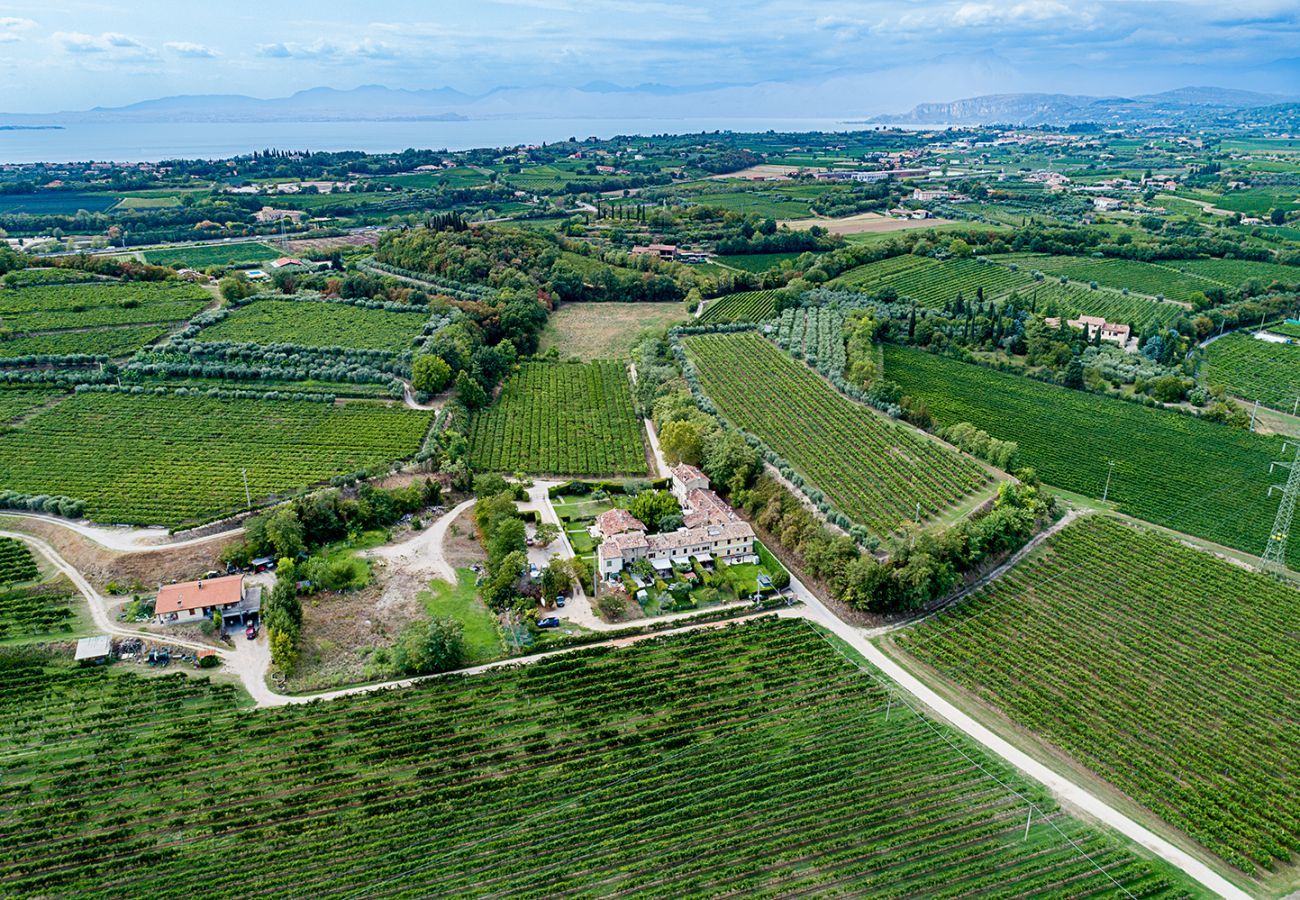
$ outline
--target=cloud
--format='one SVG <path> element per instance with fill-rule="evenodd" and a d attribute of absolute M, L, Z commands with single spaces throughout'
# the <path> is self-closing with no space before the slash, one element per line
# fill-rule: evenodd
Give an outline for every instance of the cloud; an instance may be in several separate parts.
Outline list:
<path fill-rule="evenodd" d="M 395 60 L 399 55 L 395 48 L 384 42 L 368 38 L 361 41 L 343 44 L 322 39 L 310 43 L 288 42 L 275 42 L 257 46 L 257 55 L 268 59 L 293 59 L 337 63 L 359 60 Z"/>
<path fill-rule="evenodd" d="M 0 43 L 13 43 L 21 40 L 21 33 L 36 27 L 37 23 L 30 19 L 15 17 L 0 17 Z"/>
<path fill-rule="evenodd" d="M 98 34 L 89 34 L 81 32 L 57 32 L 51 37 L 57 44 L 61 45 L 65 52 L 76 55 L 94 55 L 98 54 L 127 59 L 141 59 L 152 58 L 156 55 L 154 51 L 130 36 L 117 32 L 105 32 Z"/>
<path fill-rule="evenodd" d="M 181 57 L 192 58 L 214 58 L 219 54 L 214 50 L 202 44 L 185 41 L 172 41 L 164 43 L 164 47 Z"/>

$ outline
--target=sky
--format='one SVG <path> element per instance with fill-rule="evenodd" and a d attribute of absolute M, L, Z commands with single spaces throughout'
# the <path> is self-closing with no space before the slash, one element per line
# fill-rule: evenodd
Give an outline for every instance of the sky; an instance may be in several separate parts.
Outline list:
<path fill-rule="evenodd" d="M 803 92 L 824 83 L 861 95 L 862 112 L 904 109 L 918 101 L 956 99 L 982 93 L 1024 91 L 1130 95 L 1189 85 L 1213 85 L 1300 94 L 1300 0 L 844 0 L 434 0 L 357 0 L 179 2 L 156 0 L 82 2 L 0 0 L 0 111 L 46 112 L 118 105 L 175 94 L 232 93 L 270 98 L 321 85 L 344 89 L 366 84 L 415 89 L 448 86 L 473 95 L 500 86 L 576 87 L 604 81 L 627 86 L 649 83 L 689 89 L 708 85 L 765 86 L 766 96 L 782 96 L 772 86 L 797 85 Z"/>

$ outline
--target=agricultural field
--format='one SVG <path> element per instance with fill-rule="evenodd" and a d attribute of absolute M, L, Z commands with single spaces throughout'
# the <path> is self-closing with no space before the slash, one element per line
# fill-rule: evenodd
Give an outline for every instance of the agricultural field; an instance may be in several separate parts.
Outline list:
<path fill-rule="evenodd" d="M 1020 306 L 1030 305 L 1039 313 L 1055 316 L 1063 313 L 1069 318 L 1084 315 L 1104 317 L 1108 322 L 1119 322 L 1135 325 L 1139 332 L 1153 325 L 1170 326 L 1188 312 L 1186 308 L 1174 303 L 1156 301 L 1141 295 L 1129 294 L 1106 288 L 1093 289 L 1085 285 L 1073 283 L 1062 285 L 1057 280 L 1045 280 L 1018 290 L 1021 299 Z"/>
<path fill-rule="evenodd" d="M 732 294 L 707 301 L 704 311 L 699 317 L 699 322 L 711 324 L 744 321 L 761 321 L 774 316 L 776 291 L 750 291 Z"/>
<path fill-rule="evenodd" d="M 335 406 L 319 402 L 230 400 L 191 396 L 87 392 L 31 415 L 19 426 L 0 432 L 0 485 L 22 492 L 60 494 L 86 501 L 88 517 L 101 522 L 173 526 L 245 508 L 244 470 L 254 504 L 342 474 L 390 464 L 419 450 L 433 414 L 361 401 Z"/>
<path fill-rule="evenodd" d="M 1282 323 L 1267 326 L 1266 331 L 1288 337 L 1300 339 L 1300 324 L 1289 320 Z"/>
<path fill-rule="evenodd" d="M 77 269 L 59 268 L 28 268 L 11 271 L 0 277 L 0 284 L 7 288 L 14 288 L 39 285 L 73 284 L 100 280 L 97 276 Z"/>
<path fill-rule="evenodd" d="M 66 394 L 62 390 L 47 388 L 9 387 L 0 387 L 0 424 L 8 422 Z"/>
<path fill-rule="evenodd" d="M 1233 395 L 1250 401 L 1259 400 L 1262 404 L 1288 412 L 1292 412 L 1296 400 L 1300 398 L 1300 346 L 1257 339 L 1249 332 L 1235 332 L 1219 338 L 1204 349 L 1204 358 L 1197 373 L 1199 381 L 1208 385 L 1222 385 Z"/>
<path fill-rule="evenodd" d="M 428 310 L 414 306 L 410 312 L 366 308 L 349 304 L 298 298 L 257 300 L 232 309 L 221 321 L 200 331 L 196 339 L 201 342 L 224 341 L 259 344 L 290 343 L 312 347 L 340 347 L 401 352 L 409 350 L 428 320 Z"/>
<path fill-rule="evenodd" d="M 988 483 L 990 476 L 979 464 L 840 394 L 813 372 L 752 331 L 727 334 L 705 334 L 684 338 L 683 345 L 698 374 L 700 387 L 730 423 L 755 435 L 819 489 L 838 510 L 879 537 L 886 537 L 905 521 L 913 520 L 919 502 L 923 519 L 933 519 Z"/>
<path fill-rule="evenodd" d="M 128 324 L 167 324 L 188 319 L 213 300 L 213 295 L 199 286 L 179 281 L 149 282 L 111 282 L 97 281 L 92 283 L 45 285 L 0 290 L 0 323 L 18 333 L 24 333 Z"/>
<path fill-rule="evenodd" d="M 781 263 L 797 259 L 804 254 L 796 252 L 784 252 L 780 253 L 770 253 L 739 255 L 720 256 L 716 257 L 716 262 L 727 267 L 755 273 L 759 273 L 780 267 Z"/>
<path fill-rule="evenodd" d="M 1251 572 L 1107 516 L 1093 514 L 1069 526 L 1028 559 L 961 604 L 900 634 L 898 645 L 1063 750 L 1159 816 L 1241 870 L 1255 874 L 1294 862 L 1300 839 L 1294 799 L 1300 795 L 1300 772 L 1294 764 L 1294 749 L 1300 745 L 1300 720 L 1295 713 L 1295 685 L 1300 682 L 1300 643 L 1288 637 L 1300 612 L 1300 595 L 1293 586 Z"/>
<path fill-rule="evenodd" d="M 976 298 L 978 290 L 982 288 L 986 300 L 997 298 L 1032 282 L 1024 272 L 1015 272 L 1006 267 L 974 259 L 952 259 L 940 261 L 919 257 L 904 256 L 866 265 L 850 271 L 830 282 L 830 286 L 859 290 L 877 291 L 885 287 L 892 287 L 899 296 L 927 307 L 941 307 L 954 300 L 959 292 L 969 301 Z M 926 259 L 927 263 L 916 264 L 917 259 Z"/>
<path fill-rule="evenodd" d="M 96 330 L 62 331 L 16 338 L 0 341 L 0 365 L 7 358 L 46 354 L 51 355 L 67 355 L 76 354 L 99 355 L 115 358 L 127 357 L 166 334 L 168 330 L 166 326 L 147 325 L 136 327 L 107 327 Z"/>
<path fill-rule="evenodd" d="M 846 315 L 842 310 L 820 307 L 800 307 L 782 311 L 774 330 L 767 335 L 774 338 L 779 346 L 791 353 L 798 359 L 803 359 L 825 371 L 842 374 L 847 364 L 845 340 L 843 332 Z"/>
<path fill-rule="evenodd" d="M 282 255 L 280 251 L 259 242 L 242 242 L 238 243 L 205 245 L 186 247 L 171 247 L 144 252 L 145 261 L 151 264 L 202 269 L 212 266 L 225 266 L 257 263 L 274 259 Z"/>
<path fill-rule="evenodd" d="M 681 303 L 601 302 L 597 303 L 570 303 L 562 305 L 550 315 L 540 338 L 538 354 L 544 354 L 553 347 L 565 358 L 575 356 L 585 361 L 600 359 L 624 359 L 629 357 L 633 346 L 642 334 L 649 330 L 660 331 L 672 325 L 686 321 L 688 317 Z"/>
<path fill-rule="evenodd" d="M 1167 264 L 1190 274 L 1210 279 L 1233 288 L 1251 279 L 1257 279 L 1267 284 L 1277 281 L 1287 285 L 1300 285 L 1300 266 L 1283 265 L 1278 263 L 1233 259 L 1200 259 L 1171 261 Z"/>
<path fill-rule="evenodd" d="M 77 617 L 73 606 L 82 602 L 81 595 L 74 592 L 66 581 L 12 588 L 6 588 L 0 580 L 0 642 L 40 640 L 55 637 L 61 638 L 77 630 Z"/>
<path fill-rule="evenodd" d="M 1037 271 L 1043 272 L 1048 278 L 1064 276 L 1073 281 L 1087 285 L 1094 281 L 1100 285 L 1118 289 L 1127 288 L 1131 291 L 1153 297 L 1162 297 L 1182 302 L 1190 302 L 1194 295 L 1215 287 L 1224 287 L 1219 282 L 1193 274 L 1180 272 L 1172 263 L 1156 264 L 1127 259 L 1013 254 L 996 258 L 1000 263 L 1015 264 L 1022 273 Z"/>
<path fill-rule="evenodd" d="M 1096 499 L 1105 493 L 1110 460 L 1115 461 L 1107 496 L 1120 510 L 1147 521 L 1254 554 L 1263 552 L 1278 500 L 1267 496 L 1268 485 L 1275 480 L 1268 472 L 1271 461 L 1281 458 L 1281 440 L 1167 411 L 1146 408 L 1138 404 L 1056 386 L 911 349 L 885 345 L 885 374 L 908 394 L 925 402 L 939 426 L 968 421 L 996 438 L 1018 441 L 1020 462 L 1035 469 L 1044 482 Z M 1300 563 L 1300 546 L 1291 555 L 1292 564 Z"/>
<path fill-rule="evenodd" d="M 648 469 L 641 425 L 633 410 L 628 375 L 622 363 L 604 361 L 585 364 L 526 362 L 506 381 L 498 399 L 491 406 L 474 414 L 469 435 L 469 463 L 476 470 L 576 475 L 645 475 Z"/>
<path fill-rule="evenodd" d="M 68 191 L 45 190 L 27 194 L 10 194 L 0 195 L 0 214 L 25 214 L 38 216 L 53 215 L 75 215 L 80 209 L 93 213 L 106 211 L 117 203 L 120 198 L 114 193 L 83 193 Z"/>
<path fill-rule="evenodd" d="M 0 586 L 7 586 L 36 579 L 39 573 L 35 559 L 25 543 L 12 538 L 0 537 Z"/>
<path fill-rule="evenodd" d="M 309 705 L 251 712 L 238 709 L 234 688 L 180 675 L 146 678 L 108 668 L 49 665 L 11 650 L 0 657 L 10 689 L 0 700 L 0 751 L 7 763 L 1 793 L 9 813 L 0 824 L 0 887 L 13 896 L 244 896 L 251 885 L 271 894 L 515 895 L 780 895 L 819 894 L 925 896 L 1003 892 L 1047 896 L 1187 897 L 1187 885 L 1167 868 L 1057 808 L 1047 792 L 889 696 L 878 676 L 849 662 L 803 621 L 767 620 L 561 656 L 534 664 Z M 202 766 L 158 766 L 158 758 L 182 749 Z M 576 822 L 581 824 L 582 851 L 574 852 Z"/>

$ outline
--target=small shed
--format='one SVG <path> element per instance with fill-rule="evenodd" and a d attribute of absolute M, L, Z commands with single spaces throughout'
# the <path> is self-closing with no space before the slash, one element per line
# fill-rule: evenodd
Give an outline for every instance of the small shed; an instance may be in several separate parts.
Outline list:
<path fill-rule="evenodd" d="M 75 653 L 75 659 L 78 663 L 93 664 L 99 664 L 107 661 L 111 654 L 111 639 L 109 635 L 98 635 L 80 639 L 77 643 Z"/>

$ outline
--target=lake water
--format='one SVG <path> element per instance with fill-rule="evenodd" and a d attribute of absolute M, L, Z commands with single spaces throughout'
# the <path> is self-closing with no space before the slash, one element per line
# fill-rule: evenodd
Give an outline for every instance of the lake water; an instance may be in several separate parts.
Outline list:
<path fill-rule="evenodd" d="M 644 119 L 483 119 L 464 121 L 199 122 L 159 123 L 152 122 L 70 123 L 60 130 L 0 130 L 0 163 L 92 161 L 138 162 L 174 158 L 227 158 L 267 148 L 321 151 L 359 150 L 374 153 L 395 152 L 410 148 L 458 150 L 555 141 L 576 138 L 729 130 L 738 132 L 779 131 L 853 131 L 868 128 L 831 119 L 716 118 Z"/>

